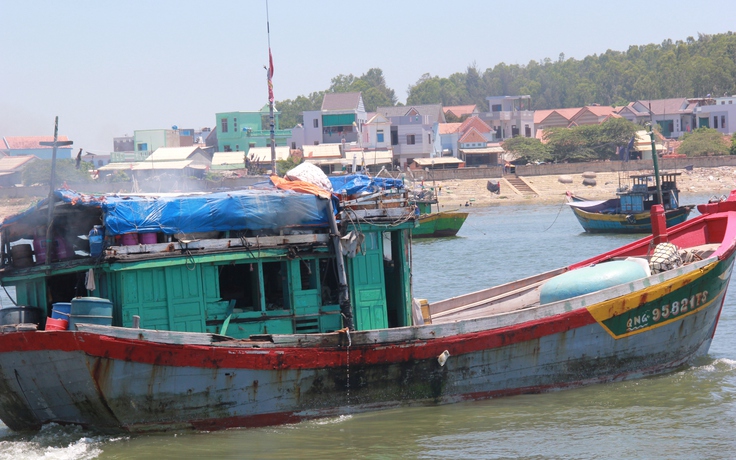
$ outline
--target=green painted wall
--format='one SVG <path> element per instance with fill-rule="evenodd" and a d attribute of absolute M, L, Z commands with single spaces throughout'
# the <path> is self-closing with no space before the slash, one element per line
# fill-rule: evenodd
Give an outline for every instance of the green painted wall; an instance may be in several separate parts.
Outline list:
<path fill-rule="evenodd" d="M 266 147 L 270 141 L 270 127 L 262 122 L 263 112 L 223 112 L 216 114 L 216 128 L 218 143 L 218 151 L 232 151 L 247 151 L 252 143 L 254 147 Z M 287 142 L 291 135 L 291 130 L 279 130 L 279 115 L 276 111 L 274 115 L 275 141 L 276 146 L 288 146 Z"/>

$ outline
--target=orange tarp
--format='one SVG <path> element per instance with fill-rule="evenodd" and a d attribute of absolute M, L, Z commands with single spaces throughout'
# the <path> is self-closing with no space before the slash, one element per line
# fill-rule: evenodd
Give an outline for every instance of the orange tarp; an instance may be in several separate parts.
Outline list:
<path fill-rule="evenodd" d="M 332 195 L 331 192 L 311 183 L 297 180 L 293 181 L 274 175 L 270 177 L 271 182 L 279 189 L 296 191 L 296 192 L 312 194 L 325 199 L 330 199 Z"/>

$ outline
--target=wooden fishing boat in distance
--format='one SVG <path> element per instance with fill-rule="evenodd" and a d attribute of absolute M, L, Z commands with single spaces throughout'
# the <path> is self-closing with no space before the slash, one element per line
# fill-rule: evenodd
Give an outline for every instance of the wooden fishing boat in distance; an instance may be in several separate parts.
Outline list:
<path fill-rule="evenodd" d="M 4 222 L 2 284 L 14 286 L 18 304 L 39 307 L 46 322 L 3 325 L 0 331 L 0 419 L 13 430 L 37 430 L 45 423 L 75 424 L 112 432 L 218 429 L 279 424 L 314 418 L 403 406 L 437 404 L 557 390 L 670 372 L 709 352 L 731 275 L 736 249 L 736 192 L 723 202 L 703 205 L 700 215 L 668 230 L 657 216 L 654 235 L 572 265 L 428 305 L 424 316 L 420 301 L 412 300 L 409 254 L 413 209 L 400 194 L 373 196 L 374 207 L 351 200 L 339 202 L 339 228 L 328 224 L 331 206 L 315 198 L 277 191 L 247 191 L 191 197 L 93 197 L 60 191 L 62 203 L 53 223 L 71 225 L 104 222 L 107 245 L 100 256 L 14 266 L 6 244 L 33 228 L 39 216 L 30 212 Z M 220 232 L 217 237 L 180 239 L 148 244 L 117 245 L 114 237 L 136 227 L 159 229 L 160 239 L 196 228 Z M 93 315 L 76 315 L 74 303 L 100 303 L 74 294 L 108 299 L 111 312 L 105 325 Z M 53 302 L 72 301 L 71 316 L 78 316 L 72 329 L 57 330 Z M 349 296 L 336 298 L 344 281 Z M 338 276 L 343 262 L 346 278 Z"/>
<path fill-rule="evenodd" d="M 659 203 L 655 186 L 649 184 L 653 181 L 653 174 L 631 175 L 632 185 L 617 192 L 617 197 L 608 200 L 594 201 L 580 198 L 570 192 L 567 193 L 568 203 L 584 230 L 591 233 L 649 233 L 652 229 L 650 210 L 653 205 Z M 662 185 L 662 198 L 664 205 L 667 226 L 673 226 L 686 220 L 692 210 L 693 206 L 679 204 L 679 191 L 676 185 L 676 177 L 681 174 L 678 172 L 661 173 Z"/>
<path fill-rule="evenodd" d="M 449 237 L 456 236 L 470 213 L 455 210 L 451 211 L 443 211 L 439 209 L 438 200 L 434 197 L 422 199 L 415 199 L 414 201 L 419 211 L 419 225 L 412 230 L 412 236 L 415 238 L 426 238 Z M 436 211 L 433 206 L 437 207 Z"/>

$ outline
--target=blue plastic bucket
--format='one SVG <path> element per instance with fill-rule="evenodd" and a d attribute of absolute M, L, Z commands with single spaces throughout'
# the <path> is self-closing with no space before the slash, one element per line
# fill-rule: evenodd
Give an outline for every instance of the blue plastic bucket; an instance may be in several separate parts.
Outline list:
<path fill-rule="evenodd" d="M 112 302 L 107 299 L 96 297 L 77 297 L 72 299 L 70 313 L 72 315 L 89 315 L 112 316 Z"/>
<path fill-rule="evenodd" d="M 88 235 L 90 247 L 90 256 L 95 257 L 99 256 L 102 252 L 104 240 L 104 228 L 100 225 L 95 225 Z"/>
<path fill-rule="evenodd" d="M 65 302 L 58 302 L 52 304 L 52 313 L 51 317 L 54 319 L 58 319 L 69 320 L 71 309 L 71 303 Z"/>
<path fill-rule="evenodd" d="M 69 330 L 76 330 L 76 324 L 80 323 L 111 326 L 112 324 L 112 302 L 107 299 L 95 297 L 77 297 L 71 300 L 71 307 L 69 319 Z"/>

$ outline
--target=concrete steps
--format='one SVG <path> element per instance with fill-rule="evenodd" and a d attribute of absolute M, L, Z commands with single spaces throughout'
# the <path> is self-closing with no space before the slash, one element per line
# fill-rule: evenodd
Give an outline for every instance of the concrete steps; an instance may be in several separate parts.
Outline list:
<path fill-rule="evenodd" d="M 524 195 L 539 195 L 530 185 L 525 182 L 522 178 L 515 175 L 504 175 L 503 177 L 519 194 Z"/>

